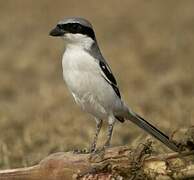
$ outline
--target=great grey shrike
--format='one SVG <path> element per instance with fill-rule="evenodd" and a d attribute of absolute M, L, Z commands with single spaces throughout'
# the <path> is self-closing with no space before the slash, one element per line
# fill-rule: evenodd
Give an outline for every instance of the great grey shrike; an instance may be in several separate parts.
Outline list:
<path fill-rule="evenodd" d="M 96 152 L 96 145 L 99 133 L 104 119 L 108 119 L 108 134 L 107 139 L 104 145 L 104 148 L 109 147 L 113 129 L 116 120 L 123 122 L 128 119 L 163 143 L 169 148 L 174 151 L 178 151 L 177 147 L 169 138 L 169 137 L 134 112 L 125 104 L 122 98 L 115 78 L 108 64 L 101 53 L 96 38 L 92 25 L 85 19 L 78 17 L 70 17 L 58 22 L 56 26 L 50 32 L 50 36 L 62 37 L 65 44 L 65 49 L 62 60 L 63 76 L 65 82 L 76 102 L 83 110 L 93 115 L 96 121 L 96 130 L 93 142 L 91 146 L 91 152 Z"/>

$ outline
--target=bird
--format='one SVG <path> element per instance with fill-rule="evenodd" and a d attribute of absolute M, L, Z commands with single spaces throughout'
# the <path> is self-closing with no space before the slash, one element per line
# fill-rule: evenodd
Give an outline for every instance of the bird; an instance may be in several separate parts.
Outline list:
<path fill-rule="evenodd" d="M 92 115 L 96 122 L 96 128 L 94 137 L 90 149 L 91 153 L 96 151 L 98 137 L 104 120 L 108 121 L 108 127 L 107 138 L 103 146 L 104 149 L 109 148 L 113 130 L 116 121 L 122 122 L 130 121 L 132 122 L 160 141 L 170 149 L 177 152 L 179 150 L 176 144 L 164 133 L 129 108 L 124 101 L 121 96 L 117 82 L 110 67 L 102 54 L 100 50 L 92 24 L 89 21 L 82 17 L 67 17 L 58 22 L 56 26 L 49 32 L 49 35 L 55 37 L 59 37 L 63 39 L 65 46 L 64 53 L 62 59 L 62 64 L 63 78 L 76 103 L 86 112 Z"/>

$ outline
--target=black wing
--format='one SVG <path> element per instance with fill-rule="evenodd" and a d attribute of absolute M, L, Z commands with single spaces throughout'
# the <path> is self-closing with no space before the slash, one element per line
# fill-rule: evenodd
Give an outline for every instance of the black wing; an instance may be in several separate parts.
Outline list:
<path fill-rule="evenodd" d="M 118 96 L 120 99 L 121 97 L 120 92 L 117 86 L 117 84 L 116 80 L 113 75 L 110 69 L 107 64 L 104 63 L 106 62 L 100 61 L 99 64 L 101 69 L 104 74 L 103 75 L 104 79 L 111 85 L 115 92 Z"/>
<path fill-rule="evenodd" d="M 118 86 L 117 88 L 117 84 L 116 80 L 113 75 L 108 65 L 106 64 L 104 64 L 106 63 L 102 61 L 101 60 L 99 64 L 101 69 L 103 73 L 103 75 L 102 75 L 105 80 L 110 84 L 115 92 L 120 99 L 121 97 L 120 92 Z M 125 121 L 123 117 L 117 116 L 115 116 L 116 119 L 123 123 Z"/>

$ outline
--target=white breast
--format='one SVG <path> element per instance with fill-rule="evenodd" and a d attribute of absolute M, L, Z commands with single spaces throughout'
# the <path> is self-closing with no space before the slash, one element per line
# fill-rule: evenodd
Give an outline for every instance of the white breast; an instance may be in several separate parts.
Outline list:
<path fill-rule="evenodd" d="M 86 92 L 85 91 L 87 88 L 88 90 L 92 87 L 90 87 L 91 76 L 93 76 L 93 78 L 99 74 L 99 68 L 97 63 L 90 54 L 81 49 L 77 49 L 67 49 L 64 54 L 63 57 L 62 65 L 63 69 L 63 75 L 65 82 L 66 80 L 67 85 L 73 93 L 78 94 L 82 93 L 82 91 Z"/>
<path fill-rule="evenodd" d="M 117 107 L 115 106 L 120 106 L 121 101 L 115 93 L 111 86 L 106 82 L 102 76 L 100 68 L 97 61 L 86 51 L 82 49 L 78 48 L 67 48 L 63 56 L 62 67 L 63 65 L 63 76 L 66 83 L 77 103 L 85 110 L 90 113 L 99 118 L 106 118 L 111 111 Z"/>

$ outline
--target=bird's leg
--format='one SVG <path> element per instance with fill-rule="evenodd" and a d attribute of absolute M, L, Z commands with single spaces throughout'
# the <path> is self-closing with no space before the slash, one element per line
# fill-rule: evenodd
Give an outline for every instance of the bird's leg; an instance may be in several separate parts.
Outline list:
<path fill-rule="evenodd" d="M 95 121 L 96 119 L 96 129 L 93 141 L 91 145 L 91 150 L 89 151 L 94 152 L 96 151 L 96 147 L 98 136 L 102 126 L 103 122 L 101 119 L 97 119 L 96 117 Z"/>
<path fill-rule="evenodd" d="M 110 146 L 110 143 L 112 135 L 113 129 L 115 122 L 115 118 L 114 117 L 110 117 L 108 121 L 108 125 L 109 123 L 108 128 L 108 132 L 107 139 L 105 143 L 103 148 L 105 149 Z"/>
<path fill-rule="evenodd" d="M 90 159 L 91 160 L 95 159 L 95 158 L 99 159 L 97 158 L 103 159 L 105 153 L 105 149 L 110 146 L 110 143 L 112 135 L 114 125 L 115 121 L 115 118 L 114 117 L 110 117 L 108 120 L 108 125 L 109 123 L 108 130 L 108 135 L 107 135 L 108 137 L 103 147 L 98 150 L 95 151 L 95 153 L 92 153 Z"/>

